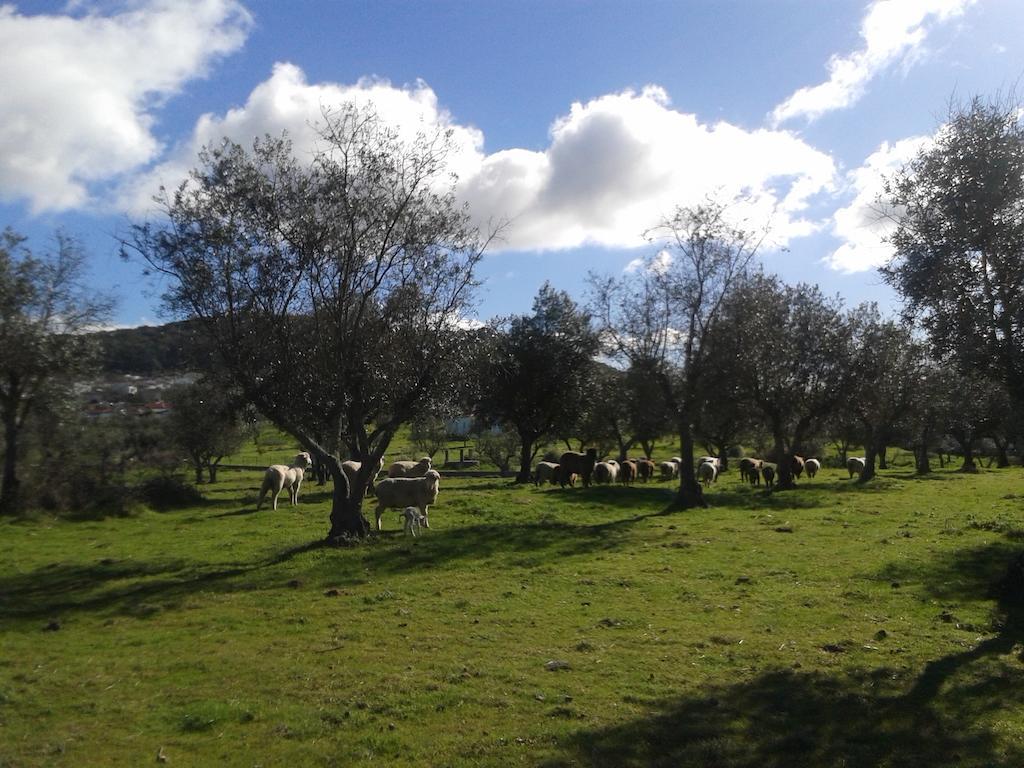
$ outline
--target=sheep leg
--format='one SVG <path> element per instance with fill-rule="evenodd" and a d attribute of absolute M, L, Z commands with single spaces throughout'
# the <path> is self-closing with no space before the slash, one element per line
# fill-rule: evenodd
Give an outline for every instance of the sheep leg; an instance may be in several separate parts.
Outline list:
<path fill-rule="evenodd" d="M 381 526 L 381 521 L 385 508 L 382 504 L 379 504 L 376 510 L 376 526 L 379 533 L 382 529 Z"/>
<path fill-rule="evenodd" d="M 428 513 L 429 509 L 429 505 L 425 505 L 421 510 L 423 525 L 424 527 L 428 528 L 430 527 L 429 522 Z"/>

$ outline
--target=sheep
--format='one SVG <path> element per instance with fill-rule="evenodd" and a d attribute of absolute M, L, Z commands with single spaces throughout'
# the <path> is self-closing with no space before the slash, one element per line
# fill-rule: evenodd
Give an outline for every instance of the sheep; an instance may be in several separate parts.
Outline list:
<path fill-rule="evenodd" d="M 440 473 L 430 468 L 423 477 L 411 478 L 389 478 L 381 480 L 377 485 L 376 492 L 378 503 L 376 511 L 376 520 L 377 530 L 381 531 L 381 517 L 387 508 L 397 508 L 416 507 L 421 514 L 423 527 L 429 528 L 429 506 L 436 502 L 439 489 Z"/>
<path fill-rule="evenodd" d="M 809 479 L 813 479 L 820 469 L 820 461 L 814 458 L 810 458 L 805 460 L 804 468 Z"/>
<path fill-rule="evenodd" d="M 409 506 L 404 509 L 400 515 L 400 519 L 403 523 L 404 532 L 407 536 L 411 534 L 414 538 L 417 536 L 421 526 L 426 524 L 426 517 L 422 515 L 417 507 L 413 506 Z"/>
<path fill-rule="evenodd" d="M 430 457 L 424 457 L 417 461 L 395 461 L 388 469 L 388 478 L 398 478 L 403 477 L 412 478 L 423 477 L 432 467 L 432 461 Z"/>
<path fill-rule="evenodd" d="M 589 487 L 597 459 L 597 449 L 591 448 L 584 453 L 569 451 L 563 453 L 558 461 L 563 470 L 559 477 L 559 483 L 563 487 L 574 474 L 580 476 L 584 487 Z"/>
<path fill-rule="evenodd" d="M 762 474 L 769 493 L 772 491 L 776 474 L 776 466 L 768 463 L 763 463 L 761 470 L 761 474 Z"/>
<path fill-rule="evenodd" d="M 795 454 L 791 456 L 791 471 L 794 478 L 798 479 L 800 478 L 805 466 L 805 459 L 801 456 Z"/>
<path fill-rule="evenodd" d="M 557 474 L 560 466 L 557 463 L 546 461 L 541 461 L 535 466 L 534 481 L 535 487 L 545 483 L 553 483 L 557 482 Z"/>
<path fill-rule="evenodd" d="M 654 477 L 656 466 L 654 462 L 647 458 L 643 458 L 635 460 L 637 467 L 637 474 L 639 479 L 646 483 L 646 482 Z"/>
<path fill-rule="evenodd" d="M 574 472 L 570 472 L 560 465 L 554 465 L 558 468 L 554 472 L 551 482 L 553 484 L 558 483 L 562 488 L 567 482 L 571 487 L 575 487 L 575 483 L 579 479 L 579 475 Z"/>
<path fill-rule="evenodd" d="M 744 480 L 750 480 L 752 484 L 761 485 L 761 466 L 765 463 L 760 459 L 754 459 L 746 457 L 739 460 L 739 479 Z"/>
<path fill-rule="evenodd" d="M 313 463 L 309 452 L 301 452 L 294 457 L 292 465 L 272 465 L 265 470 L 264 476 L 257 505 L 257 511 L 260 509 L 267 493 L 273 492 L 272 507 L 276 512 L 278 506 L 278 497 L 282 490 L 288 489 L 291 506 L 297 505 L 299 491 L 304 475 L 304 470 Z"/>
<path fill-rule="evenodd" d="M 846 465 L 849 473 L 850 480 L 856 475 L 860 476 L 866 468 L 866 457 L 851 457 L 847 459 Z"/>
<path fill-rule="evenodd" d="M 620 464 L 619 482 L 627 485 L 636 480 L 638 470 L 637 463 L 634 461 L 627 459 Z"/>
<path fill-rule="evenodd" d="M 718 457 L 708 456 L 701 456 L 697 462 L 698 466 L 704 463 L 711 463 L 717 468 L 715 469 L 720 469 L 720 460 Z"/>
<path fill-rule="evenodd" d="M 679 476 L 679 464 L 674 461 L 664 461 L 660 463 L 661 479 L 664 480 L 670 480 Z"/>
<path fill-rule="evenodd" d="M 357 475 L 362 465 L 360 461 L 348 460 L 341 464 L 342 470 L 348 478 L 350 498 L 356 482 Z M 374 490 L 373 482 L 383 467 L 383 457 L 381 457 L 378 462 L 376 470 L 370 478 L 370 482 L 367 490 Z"/>
<path fill-rule="evenodd" d="M 596 464 L 594 468 L 594 483 L 610 484 L 615 482 L 619 473 L 619 468 L 617 462 L 611 461 L 603 461 Z"/>
<path fill-rule="evenodd" d="M 700 464 L 697 470 L 698 478 L 706 488 L 713 482 L 717 480 L 718 468 L 714 463 L 707 461 Z"/>

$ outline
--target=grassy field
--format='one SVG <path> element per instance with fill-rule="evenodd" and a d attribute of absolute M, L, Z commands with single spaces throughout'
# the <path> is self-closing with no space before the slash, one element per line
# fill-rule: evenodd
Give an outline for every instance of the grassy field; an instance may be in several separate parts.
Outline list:
<path fill-rule="evenodd" d="M 326 489 L 307 484 L 300 507 L 254 513 L 258 475 L 225 471 L 201 507 L 92 522 L 0 522 L 0 766 L 212 765 L 565 766 L 867 766 L 1024 765 L 1024 604 L 995 588 L 1022 546 L 1024 475 L 1017 468 L 966 476 L 944 471 L 925 481 L 892 469 L 869 488 L 856 488 L 838 471 L 826 471 L 794 492 L 769 496 L 740 485 L 734 469 L 709 491 L 710 509 L 665 514 L 668 485 L 561 490 L 511 487 L 504 479 L 446 479 L 431 518 L 434 527 L 416 541 L 401 536 L 395 512 L 386 514 L 384 535 L 350 548 L 322 548 L 330 502 Z"/>

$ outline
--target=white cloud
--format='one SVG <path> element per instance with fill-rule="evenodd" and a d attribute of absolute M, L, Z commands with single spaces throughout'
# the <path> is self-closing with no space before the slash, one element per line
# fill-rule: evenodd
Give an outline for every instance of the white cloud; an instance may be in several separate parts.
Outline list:
<path fill-rule="evenodd" d="M 179 91 L 188 80 L 204 75 L 210 62 L 241 47 L 252 23 L 249 13 L 235 0 L 142 0 L 124 4 L 121 11 L 107 16 L 93 11 L 78 12 L 88 5 L 75 3 L 76 15 L 22 15 L 11 5 L 0 5 L 0 115 L 0 200 L 27 199 L 35 211 L 83 207 L 89 202 L 89 184 L 106 181 L 154 159 L 162 149 L 152 132 L 154 107 Z"/>
<path fill-rule="evenodd" d="M 662 88 L 649 87 L 639 92 L 627 91 L 572 105 L 568 114 L 556 120 L 551 129 L 551 143 L 544 151 L 508 150 L 484 157 L 478 172 L 462 180 L 461 191 L 481 220 L 511 219 L 502 249 L 560 249 L 592 244 L 614 247 L 641 246 L 644 233 L 677 205 L 697 204 L 709 195 L 745 195 L 749 201 L 743 210 L 755 227 L 771 220 L 774 239 L 781 244 L 816 227 L 802 217 L 814 195 L 831 190 L 835 169 L 832 159 L 787 131 L 747 130 L 726 123 L 704 124 L 694 115 L 672 109 Z"/>
<path fill-rule="evenodd" d="M 848 184 L 856 196 L 849 205 L 836 211 L 833 218 L 833 234 L 844 242 L 841 246 L 824 259 L 833 269 L 848 273 L 867 271 L 879 267 L 892 256 L 892 248 L 886 241 L 895 226 L 888 210 L 880 200 L 885 180 L 897 171 L 931 141 L 930 136 L 905 138 L 892 144 L 885 142 L 865 160 L 864 165 L 848 173 Z"/>
<path fill-rule="evenodd" d="M 118 206 L 141 214 L 160 185 L 173 189 L 195 163 L 197 150 L 226 136 L 246 147 L 258 136 L 288 131 L 299 154 L 315 145 L 321 110 L 348 101 L 373 105 L 380 116 L 409 135 L 418 130 L 451 129 L 457 146 L 450 163 L 460 180 L 458 191 L 480 223 L 510 221 L 493 250 L 570 248 L 581 245 L 642 246 L 643 234 L 678 204 L 697 203 L 710 194 L 745 194 L 750 201 L 743 212 L 760 224 L 772 219 L 775 239 L 782 243 L 817 227 L 802 217 L 813 195 L 831 190 L 835 169 L 832 159 L 788 132 L 765 130 L 747 131 L 727 123 L 701 124 L 695 116 L 671 109 L 665 91 L 656 87 L 602 96 L 584 104 L 578 103 L 552 124 L 550 145 L 542 152 L 516 148 L 485 154 L 483 133 L 459 122 L 438 104 L 437 95 L 422 81 L 402 88 L 380 80 L 362 80 L 353 85 L 307 82 L 301 69 L 291 64 L 277 64 L 270 78 L 255 88 L 244 105 L 220 115 L 203 115 L 189 139 L 176 148 L 165 161 L 122 188 Z"/>
<path fill-rule="evenodd" d="M 287 131 L 297 157 L 310 153 L 321 140 L 316 125 L 322 118 L 323 111 L 348 102 L 373 106 L 379 116 L 398 131 L 400 136 L 410 140 L 419 130 L 452 129 L 456 150 L 449 158 L 450 169 L 460 175 L 472 174 L 480 167 L 483 136 L 476 128 L 458 125 L 447 111 L 440 107 L 435 93 L 422 82 L 403 88 L 394 87 L 386 81 L 366 78 L 353 85 L 327 83 L 309 85 L 301 68 L 287 63 L 278 63 L 269 78 L 254 89 L 243 106 L 228 110 L 223 116 L 204 114 L 198 121 L 190 137 L 175 148 L 162 163 L 133 179 L 122 188 L 116 206 L 137 214 L 146 211 L 160 185 L 173 190 L 196 163 L 198 151 L 205 146 L 219 143 L 224 137 L 250 148 L 254 139 L 266 135 L 278 136 Z"/>
<path fill-rule="evenodd" d="M 963 14 L 977 0 L 876 0 L 869 7 L 863 20 L 860 32 L 864 42 L 863 47 L 847 56 L 833 56 L 828 63 L 829 79 L 824 83 L 799 89 L 774 110 L 771 117 L 774 126 L 799 116 L 812 120 L 830 111 L 850 106 L 862 96 L 868 83 L 879 73 L 891 65 L 901 61 L 908 66 L 923 57 L 925 39 L 930 31 L 930 25 L 939 24 Z"/>

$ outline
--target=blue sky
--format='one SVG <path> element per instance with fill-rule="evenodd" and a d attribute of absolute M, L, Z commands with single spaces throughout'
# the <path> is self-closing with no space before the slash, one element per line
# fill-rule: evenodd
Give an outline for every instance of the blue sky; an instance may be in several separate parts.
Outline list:
<path fill-rule="evenodd" d="M 43 248 L 58 226 L 81 238 L 91 255 L 91 280 L 119 297 L 116 325 L 162 322 L 156 292 L 137 263 L 120 262 L 115 235 L 145 212 L 158 183 L 173 184 L 193 164 L 197 147 L 224 134 L 245 144 L 256 134 L 289 130 L 300 144 L 320 106 L 346 99 L 375 102 L 381 114 L 401 125 L 421 122 L 456 129 L 460 194 L 479 218 L 512 217 L 505 239 L 483 262 L 479 317 L 526 311 L 543 280 L 579 295 L 588 270 L 617 274 L 655 250 L 640 234 L 677 205 L 744 190 L 750 202 L 742 213 L 752 225 L 771 224 L 773 245 L 761 252 L 765 267 L 790 281 L 812 281 L 854 303 L 869 299 L 896 306 L 874 268 L 885 256 L 884 229 L 871 213 L 881 179 L 930 140 L 952 97 L 1011 91 L 1024 74 L 1024 4 L 1017 0 L 884 0 L 866 2 L 773 0 L 672 2 L 436 1 L 77 0 L 0 4 L 0 226 L 10 225 Z"/>

